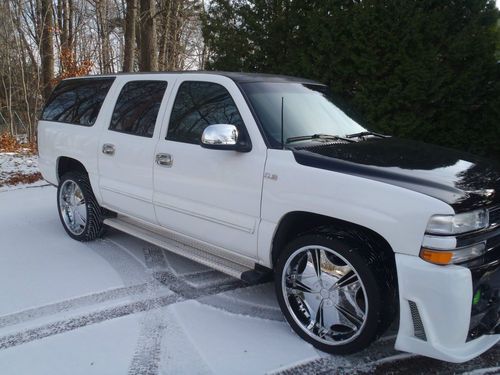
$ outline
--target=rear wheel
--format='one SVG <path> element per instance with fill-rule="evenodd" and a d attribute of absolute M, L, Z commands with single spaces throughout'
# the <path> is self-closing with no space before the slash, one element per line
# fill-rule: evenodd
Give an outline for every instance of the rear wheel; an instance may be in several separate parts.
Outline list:
<path fill-rule="evenodd" d="M 343 354 L 356 352 L 368 346 L 388 325 L 392 316 L 388 316 L 387 311 L 394 311 L 383 306 L 393 302 L 394 290 L 389 290 L 389 275 L 381 275 L 385 271 L 380 258 L 373 255 L 373 249 L 355 237 L 343 236 L 318 232 L 301 236 L 291 242 L 279 257 L 276 268 L 275 288 L 280 306 L 288 322 L 297 334 L 317 348 L 328 353 Z"/>
<path fill-rule="evenodd" d="M 57 196 L 58 209 L 60 218 L 64 228 L 71 238 L 81 241 L 90 241 L 100 236 L 104 232 L 103 217 L 103 209 L 99 206 L 91 188 L 90 183 L 86 174 L 77 172 L 68 172 L 60 180 Z"/>

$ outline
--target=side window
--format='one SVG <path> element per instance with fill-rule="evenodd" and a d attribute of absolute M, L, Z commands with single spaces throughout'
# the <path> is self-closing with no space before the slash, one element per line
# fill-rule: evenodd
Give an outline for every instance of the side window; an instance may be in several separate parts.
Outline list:
<path fill-rule="evenodd" d="M 167 82 L 163 81 L 134 81 L 125 84 L 120 93 L 115 106 L 109 128 L 111 130 L 140 136 L 149 137 L 153 136 L 155 124 L 163 96 L 167 87 Z"/>
<path fill-rule="evenodd" d="M 103 102 L 115 78 L 88 78 L 86 79 L 72 79 L 61 82 L 54 90 L 46 104 L 42 113 L 41 120 L 61 122 L 80 125 L 92 126 L 96 120 Z"/>
<path fill-rule="evenodd" d="M 228 91 L 222 86 L 216 83 L 188 81 L 182 83 L 177 94 L 172 111 L 171 115 L 166 139 L 174 141 L 198 144 L 204 130 L 208 125 L 219 124 L 231 124 L 236 126 L 241 129 L 243 126 L 243 121 L 233 100 Z"/>

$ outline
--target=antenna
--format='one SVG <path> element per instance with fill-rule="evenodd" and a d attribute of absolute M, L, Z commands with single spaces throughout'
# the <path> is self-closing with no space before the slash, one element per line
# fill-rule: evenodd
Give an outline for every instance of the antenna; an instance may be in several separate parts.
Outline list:
<path fill-rule="evenodd" d="M 281 141 L 282 149 L 285 149 L 284 136 L 284 97 L 282 97 L 281 104 Z"/>

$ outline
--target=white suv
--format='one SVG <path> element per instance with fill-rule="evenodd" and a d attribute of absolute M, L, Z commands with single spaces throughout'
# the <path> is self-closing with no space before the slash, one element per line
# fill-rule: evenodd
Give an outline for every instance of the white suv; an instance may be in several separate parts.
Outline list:
<path fill-rule="evenodd" d="M 395 348 L 448 361 L 462 362 L 481 354 L 500 340 L 500 171 L 490 163 L 467 154 L 370 132 L 348 117 L 332 101 L 326 86 L 308 80 L 284 76 L 214 72 L 188 72 L 184 73 L 125 74 L 68 79 L 59 83 L 45 107 L 38 126 L 40 165 L 44 178 L 58 187 L 57 202 L 61 220 L 67 233 L 76 240 L 88 241 L 100 236 L 107 225 L 251 283 L 274 277 L 277 299 L 287 320 L 297 334 L 321 350 L 331 353 L 349 353 L 361 350 L 382 334 L 398 314 L 400 325 Z"/>

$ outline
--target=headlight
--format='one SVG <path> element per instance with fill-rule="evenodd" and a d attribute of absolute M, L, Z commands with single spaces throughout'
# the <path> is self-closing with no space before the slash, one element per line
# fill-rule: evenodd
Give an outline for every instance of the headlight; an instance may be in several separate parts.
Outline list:
<path fill-rule="evenodd" d="M 436 215 L 432 216 L 427 226 L 426 233 L 433 234 L 448 235 L 459 234 L 486 228 L 489 224 L 489 215 L 487 210 L 482 209 L 454 215 Z"/>

